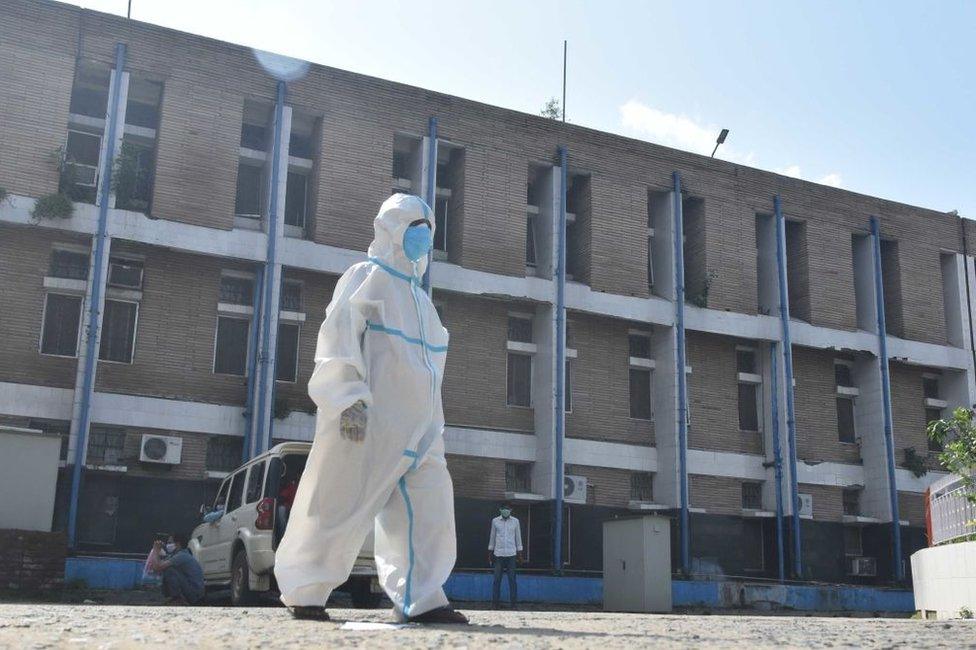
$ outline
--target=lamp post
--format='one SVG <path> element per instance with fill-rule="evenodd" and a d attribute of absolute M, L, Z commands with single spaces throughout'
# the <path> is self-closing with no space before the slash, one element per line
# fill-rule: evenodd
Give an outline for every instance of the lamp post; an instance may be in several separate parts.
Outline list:
<path fill-rule="evenodd" d="M 723 128 L 720 133 L 716 141 L 711 157 L 714 157 L 717 150 L 720 145 L 724 143 L 729 133 L 729 129 Z"/>

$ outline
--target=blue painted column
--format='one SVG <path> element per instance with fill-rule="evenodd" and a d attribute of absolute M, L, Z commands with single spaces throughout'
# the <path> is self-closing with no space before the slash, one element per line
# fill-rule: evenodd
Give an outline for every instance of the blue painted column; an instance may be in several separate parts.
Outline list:
<path fill-rule="evenodd" d="M 257 421 L 255 411 L 259 386 L 257 371 L 257 362 L 259 338 L 259 333 L 261 325 L 261 298 L 263 291 L 264 267 L 259 265 L 255 272 L 252 305 L 253 310 L 250 324 L 247 365 L 247 398 L 245 410 L 247 420 L 244 435 L 244 442 L 242 448 L 242 462 L 245 462 L 251 458 L 252 437 L 257 430 L 254 425 Z"/>
<path fill-rule="evenodd" d="M 769 345 L 771 368 L 771 404 L 772 436 L 774 460 L 776 529 L 777 533 L 777 556 L 778 578 L 781 583 L 785 578 L 782 485 L 782 463 L 779 421 L 779 395 L 778 382 L 777 345 L 774 341 Z"/>
<path fill-rule="evenodd" d="M 563 448 L 565 417 L 565 294 L 566 272 L 566 222 L 567 178 L 568 155 L 566 146 L 558 146 L 558 152 L 560 171 L 560 196 L 558 216 L 558 235 L 556 243 L 556 258 L 555 277 L 556 289 L 555 320 L 556 324 L 555 359 L 555 397 L 553 409 L 555 458 L 554 487 L 555 493 L 553 568 L 558 573 L 562 573 L 562 535 L 564 480 Z"/>
<path fill-rule="evenodd" d="M 902 565 L 900 519 L 897 490 L 897 482 L 894 453 L 889 367 L 889 359 L 887 349 L 886 322 L 879 225 L 877 218 L 873 216 L 870 219 L 870 230 L 873 244 L 875 292 L 879 346 L 879 360 L 882 388 L 882 405 L 885 447 L 887 459 L 889 492 L 892 522 L 891 527 L 892 557 L 894 575 L 897 581 L 904 580 L 904 570 Z"/>
<path fill-rule="evenodd" d="M 677 396 L 679 484 L 679 530 L 680 560 L 682 571 L 687 575 L 690 571 L 690 538 L 687 451 L 688 417 L 685 329 L 684 319 L 685 305 L 685 285 L 683 250 L 683 205 L 681 193 L 681 176 L 676 170 L 673 174 L 673 191 L 675 284 L 676 377 L 677 381 Z"/>
<path fill-rule="evenodd" d="M 91 288 L 88 304 L 85 359 L 80 399 L 80 410 L 74 437 L 75 444 L 68 517 L 68 546 L 73 549 L 76 545 L 76 531 L 80 488 L 91 417 L 91 402 L 93 397 L 100 330 L 100 312 L 105 281 L 104 272 L 104 260 L 109 244 L 107 232 L 107 218 L 114 165 L 116 139 L 118 135 L 121 91 L 126 55 L 126 45 L 118 42 L 115 47 L 115 64 L 111 95 L 109 99 L 107 118 L 108 122 L 104 156 L 100 162 L 100 179 L 97 229 L 93 237 L 93 252 Z"/>
<path fill-rule="evenodd" d="M 261 301 L 261 326 L 259 350 L 256 358 L 258 394 L 257 399 L 256 417 L 252 431 L 255 437 L 249 442 L 255 456 L 269 448 L 272 435 L 272 413 L 274 398 L 277 327 L 279 318 L 281 273 L 277 257 L 277 245 L 280 234 L 279 222 L 280 216 L 279 185 L 283 143 L 283 118 L 286 96 L 286 83 L 279 80 L 277 87 L 274 120 L 274 130 L 269 194 L 267 234 L 267 250 L 263 276 L 263 297 Z"/>
<path fill-rule="evenodd" d="M 432 116 L 429 119 L 427 160 L 425 201 L 432 210 L 436 211 L 436 177 L 438 154 L 437 140 L 438 136 L 438 122 L 436 117 Z M 427 266 L 422 279 L 422 288 L 430 295 L 432 291 L 431 286 L 430 275 L 433 258 L 433 250 L 428 252 Z"/>
<path fill-rule="evenodd" d="M 793 573 L 796 578 L 802 578 L 802 565 L 801 524 L 799 510 L 798 484 L 796 469 L 796 439 L 792 349 L 790 322 L 785 230 L 785 219 L 782 213 L 780 198 L 778 194 L 774 198 L 774 213 L 776 233 L 776 247 L 782 343 L 782 351 L 784 363 L 786 409 L 787 413 L 787 430 L 789 451 L 791 514 L 793 550 Z"/>

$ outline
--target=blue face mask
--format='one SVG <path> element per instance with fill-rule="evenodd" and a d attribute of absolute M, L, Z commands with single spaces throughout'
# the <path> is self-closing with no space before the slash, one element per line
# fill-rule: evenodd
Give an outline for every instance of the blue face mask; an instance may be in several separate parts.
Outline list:
<path fill-rule="evenodd" d="M 403 239 L 403 249 L 406 256 L 410 261 L 415 262 L 427 255 L 431 248 L 432 244 L 432 233 L 430 227 L 425 224 L 421 224 L 408 227 L 405 232 Z"/>

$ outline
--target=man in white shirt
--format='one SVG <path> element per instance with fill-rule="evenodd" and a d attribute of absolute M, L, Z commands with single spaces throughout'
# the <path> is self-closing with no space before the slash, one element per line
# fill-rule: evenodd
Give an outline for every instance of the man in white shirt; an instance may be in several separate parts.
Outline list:
<path fill-rule="evenodd" d="M 492 520 L 488 550 L 490 561 L 494 569 L 494 576 L 492 598 L 492 607 L 497 609 L 499 605 L 502 574 L 507 572 L 508 578 L 510 603 L 512 608 L 516 608 L 517 598 L 516 569 L 517 563 L 521 562 L 523 547 L 519 520 L 511 515 L 511 508 L 510 504 L 503 504 L 499 510 L 500 515 Z"/>

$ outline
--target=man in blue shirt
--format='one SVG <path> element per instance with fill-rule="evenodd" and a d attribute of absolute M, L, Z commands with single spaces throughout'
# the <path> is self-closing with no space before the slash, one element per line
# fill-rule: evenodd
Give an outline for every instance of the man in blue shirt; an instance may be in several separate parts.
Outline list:
<path fill-rule="evenodd" d="M 511 606 L 514 610 L 517 601 L 516 566 L 520 561 L 523 547 L 519 520 L 511 515 L 511 508 L 510 504 L 503 504 L 499 510 L 500 515 L 492 520 L 488 549 L 494 572 L 492 599 L 493 609 L 499 606 L 501 581 L 503 572 L 508 574 L 509 594 Z"/>
<path fill-rule="evenodd" d="M 202 569 L 199 563 L 187 549 L 187 536 L 181 533 L 174 533 L 170 536 L 165 548 L 167 554 L 166 559 L 155 563 L 154 570 L 162 575 L 162 590 L 167 599 L 167 604 L 196 604 L 203 600 L 204 594 L 204 582 Z M 162 548 L 162 542 L 158 540 L 154 544 L 157 548 L 157 552 Z"/>

